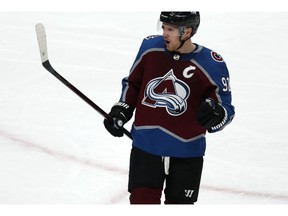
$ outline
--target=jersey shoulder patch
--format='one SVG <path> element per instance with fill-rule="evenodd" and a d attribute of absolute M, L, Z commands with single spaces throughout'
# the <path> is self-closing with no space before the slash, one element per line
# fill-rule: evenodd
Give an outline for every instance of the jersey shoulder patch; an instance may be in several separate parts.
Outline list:
<path fill-rule="evenodd" d="M 211 51 L 211 56 L 214 61 L 219 62 L 224 62 L 224 61 L 221 55 L 218 53 L 214 51 Z"/>

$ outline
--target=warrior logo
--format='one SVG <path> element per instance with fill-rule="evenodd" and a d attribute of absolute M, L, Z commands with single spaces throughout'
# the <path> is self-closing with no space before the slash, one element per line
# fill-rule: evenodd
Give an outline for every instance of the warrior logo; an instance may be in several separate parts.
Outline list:
<path fill-rule="evenodd" d="M 150 81 L 147 85 L 144 93 L 144 97 L 141 104 L 154 108 L 159 107 L 165 107 L 168 113 L 173 116 L 178 116 L 185 112 L 187 108 L 187 103 L 186 101 L 190 93 L 189 86 L 184 82 L 178 79 L 174 74 L 172 68 L 167 74 L 162 77 L 156 78 Z"/>

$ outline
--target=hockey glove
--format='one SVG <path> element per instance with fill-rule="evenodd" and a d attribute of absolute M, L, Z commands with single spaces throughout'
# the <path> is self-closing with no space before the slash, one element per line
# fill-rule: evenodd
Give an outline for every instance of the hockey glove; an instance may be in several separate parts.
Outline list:
<path fill-rule="evenodd" d="M 124 124 L 130 120 L 133 115 L 133 108 L 127 104 L 123 102 L 118 102 L 118 103 L 114 105 L 111 109 L 110 113 L 107 115 L 111 118 L 106 118 L 104 121 L 104 125 L 108 132 L 112 135 L 116 137 L 122 137 L 123 135 L 123 128 Z"/>
<path fill-rule="evenodd" d="M 200 106 L 197 114 L 197 118 L 199 123 L 209 131 L 214 127 L 220 127 L 225 123 L 227 118 L 225 110 L 220 104 L 216 103 L 211 99 L 206 99 Z"/>

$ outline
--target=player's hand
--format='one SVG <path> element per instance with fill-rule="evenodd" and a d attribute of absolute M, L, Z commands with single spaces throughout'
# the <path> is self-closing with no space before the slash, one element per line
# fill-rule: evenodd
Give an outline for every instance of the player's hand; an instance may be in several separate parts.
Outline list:
<path fill-rule="evenodd" d="M 118 102 L 118 103 L 114 105 L 111 109 L 110 113 L 108 115 L 109 117 L 103 120 L 105 121 L 103 122 L 105 127 L 110 134 L 116 137 L 122 137 L 123 135 L 123 128 L 124 124 L 128 122 L 131 118 L 133 114 L 133 110 L 135 110 L 127 104 L 123 102 Z"/>
<path fill-rule="evenodd" d="M 225 117 L 225 111 L 223 107 L 222 106 L 211 99 L 206 99 L 200 106 L 198 111 L 197 116 L 198 121 L 201 125 L 209 130 L 210 129 L 222 123 Z"/>

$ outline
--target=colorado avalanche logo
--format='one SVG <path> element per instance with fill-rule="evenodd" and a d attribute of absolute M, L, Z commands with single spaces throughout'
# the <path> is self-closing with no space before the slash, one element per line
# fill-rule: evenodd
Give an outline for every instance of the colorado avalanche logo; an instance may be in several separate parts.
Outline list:
<path fill-rule="evenodd" d="M 178 79 L 174 74 L 172 68 L 167 74 L 162 77 L 156 78 L 150 81 L 147 85 L 144 93 L 144 97 L 141 104 L 154 108 L 159 107 L 165 107 L 167 111 L 170 115 L 176 116 L 180 115 L 186 111 L 187 107 L 187 99 L 190 93 L 190 89 L 188 85 L 184 82 Z"/>

